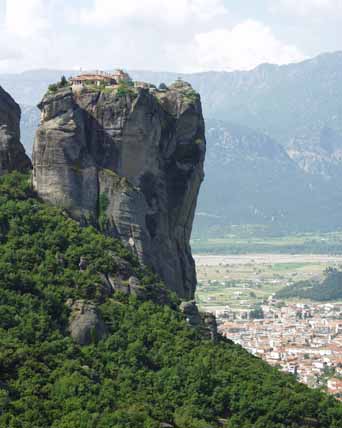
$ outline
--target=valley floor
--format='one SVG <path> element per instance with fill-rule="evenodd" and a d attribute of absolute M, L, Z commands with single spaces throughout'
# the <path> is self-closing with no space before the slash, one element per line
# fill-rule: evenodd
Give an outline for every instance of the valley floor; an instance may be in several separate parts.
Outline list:
<path fill-rule="evenodd" d="M 197 265 L 198 285 L 196 299 L 202 309 L 216 314 L 219 323 L 221 333 L 254 354 L 262 358 L 272 365 L 280 366 L 283 370 L 294 374 L 301 381 L 313 387 L 324 388 L 338 398 L 342 398 L 342 306 L 341 302 L 321 303 L 293 299 L 289 301 L 282 302 L 275 299 L 274 294 L 280 289 L 301 280 L 322 278 L 324 270 L 329 266 L 338 267 L 342 265 L 342 256 L 322 254 L 257 254 L 235 255 L 209 255 L 201 254 L 194 256 Z M 264 319 L 250 319 L 250 313 L 257 308 L 262 311 Z"/>
<path fill-rule="evenodd" d="M 342 255 L 342 232 L 338 230 L 330 232 L 316 232 L 306 233 L 280 234 L 273 231 L 265 226 L 251 225 L 242 225 L 240 226 L 232 226 L 219 229 L 220 236 L 201 237 L 194 234 L 191 244 L 194 254 L 200 254 L 227 255 L 242 254 L 246 255 L 255 254 L 278 254 L 291 255 L 300 254 L 304 255 L 313 254 L 319 255 L 326 254 L 337 254 Z"/>
<path fill-rule="evenodd" d="M 337 267 L 342 265 L 342 255 L 314 254 L 270 254 L 222 255 L 212 255 L 198 254 L 194 256 L 196 262 L 198 279 L 197 298 L 199 304 L 209 310 L 219 310 L 228 305 L 238 310 L 250 310 L 255 304 L 260 303 L 265 299 L 282 288 L 295 282 L 313 278 L 317 279 L 321 278 L 325 269 L 330 266 Z"/>

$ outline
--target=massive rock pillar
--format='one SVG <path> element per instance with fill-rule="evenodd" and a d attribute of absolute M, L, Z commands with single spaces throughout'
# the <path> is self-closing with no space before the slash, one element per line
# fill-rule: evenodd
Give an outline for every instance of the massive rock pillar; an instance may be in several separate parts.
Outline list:
<path fill-rule="evenodd" d="M 75 93 L 69 87 L 45 96 L 39 106 L 42 113 L 41 124 L 37 132 L 33 152 L 33 184 L 39 195 L 45 200 L 69 211 L 72 216 L 82 222 L 98 224 L 106 233 L 125 240 L 142 262 L 155 270 L 170 288 L 183 298 L 193 298 L 196 284 L 195 267 L 189 243 L 198 193 L 203 176 L 203 165 L 205 154 L 204 123 L 199 95 L 185 82 L 178 81 L 167 89 L 159 90 L 153 87 L 127 89 L 126 93 L 116 88 L 101 90 L 89 87 Z"/>
<path fill-rule="evenodd" d="M 19 106 L 7 92 L 0 87 L 0 175 L 10 172 L 14 170 L 23 171 L 29 170 L 31 167 L 31 162 L 25 153 L 25 151 L 20 141 L 20 123 L 21 111 Z"/>

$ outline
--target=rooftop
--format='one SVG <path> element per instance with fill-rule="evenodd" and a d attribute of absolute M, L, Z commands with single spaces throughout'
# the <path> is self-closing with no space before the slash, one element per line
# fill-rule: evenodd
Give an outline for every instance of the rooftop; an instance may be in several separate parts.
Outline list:
<path fill-rule="evenodd" d="M 113 76 L 100 74 L 93 74 L 87 73 L 89 74 L 82 74 L 78 76 L 73 77 L 70 79 L 72 82 L 77 81 L 91 81 L 95 80 L 104 81 L 111 81 L 115 80 Z"/>

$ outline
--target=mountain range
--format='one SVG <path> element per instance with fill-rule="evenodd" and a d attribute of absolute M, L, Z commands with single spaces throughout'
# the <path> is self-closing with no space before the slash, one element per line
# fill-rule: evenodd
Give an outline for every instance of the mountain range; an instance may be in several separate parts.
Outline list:
<path fill-rule="evenodd" d="M 213 236 L 224 233 L 225 228 L 235 224 L 263 224 L 278 233 L 292 231 L 332 230 L 342 227 L 342 221 L 339 215 L 342 205 L 342 51 L 318 56 L 300 63 L 282 66 L 263 64 L 251 71 L 213 72 L 190 74 L 142 71 L 130 71 L 132 78 L 158 84 L 162 82 L 168 84 L 179 77 L 191 83 L 201 94 L 207 132 L 206 178 L 200 194 L 194 232 L 195 236 Z M 17 74 L 0 75 L 0 81 L 3 87 L 12 94 L 22 107 L 22 140 L 30 154 L 35 131 L 39 122 L 39 112 L 35 105 L 39 102 L 50 83 L 58 80 L 62 74 L 69 76 L 77 72 L 69 70 L 36 70 Z"/>

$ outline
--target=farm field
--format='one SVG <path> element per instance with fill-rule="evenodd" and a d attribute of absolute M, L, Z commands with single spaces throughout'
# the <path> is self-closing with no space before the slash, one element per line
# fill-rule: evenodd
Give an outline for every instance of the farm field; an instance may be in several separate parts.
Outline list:
<path fill-rule="evenodd" d="M 342 231 L 326 233 L 312 233 L 298 234 L 279 236 L 265 236 L 265 232 L 256 228 L 241 227 L 235 230 L 233 229 L 226 233 L 224 237 L 216 238 L 207 238 L 203 239 L 197 238 L 192 239 L 191 244 L 193 253 L 198 254 L 216 254 L 220 255 L 229 254 L 272 253 L 279 254 L 342 254 Z"/>
<path fill-rule="evenodd" d="M 210 255 L 198 254 L 194 256 L 197 268 L 198 283 L 196 299 L 201 309 L 210 311 L 221 310 L 226 306 L 236 309 L 244 309 L 253 308 L 256 304 L 261 302 L 280 289 L 297 281 L 312 278 L 320 278 L 327 267 L 331 266 L 338 267 L 342 265 L 342 255 L 312 254 L 266 254 L 226 255 Z"/>

